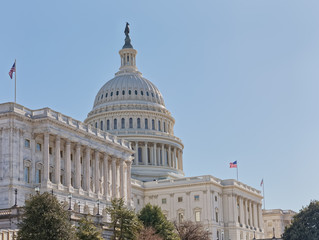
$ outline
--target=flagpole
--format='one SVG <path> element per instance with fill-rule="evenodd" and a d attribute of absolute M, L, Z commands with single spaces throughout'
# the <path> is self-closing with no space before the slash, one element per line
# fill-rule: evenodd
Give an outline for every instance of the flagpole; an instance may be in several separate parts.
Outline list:
<path fill-rule="evenodd" d="M 264 207 L 264 211 L 265 209 L 265 197 L 264 184 L 264 180 L 263 182 L 263 195 Z"/>
<path fill-rule="evenodd" d="M 17 71 L 16 58 L 15 60 L 15 104 L 16 102 L 16 77 Z"/>
<path fill-rule="evenodd" d="M 237 182 L 238 180 L 238 167 L 239 165 L 237 160 L 237 162 Z"/>

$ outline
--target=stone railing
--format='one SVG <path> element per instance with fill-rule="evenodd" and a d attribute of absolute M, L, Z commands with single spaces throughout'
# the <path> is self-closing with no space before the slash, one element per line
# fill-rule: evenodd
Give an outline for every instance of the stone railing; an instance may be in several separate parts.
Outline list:
<path fill-rule="evenodd" d="M 0 240 L 15 240 L 18 234 L 18 230 L 16 229 L 1 229 L 0 232 Z"/>
<path fill-rule="evenodd" d="M 31 110 L 21 105 L 13 103 L 5 103 L 0 105 L 0 114 L 3 113 L 14 112 L 23 115 L 32 119 L 49 118 L 57 121 L 72 127 L 96 136 L 100 138 L 131 149 L 130 142 L 123 139 L 120 139 L 113 135 L 101 130 L 94 128 L 90 125 L 74 119 L 68 116 L 64 115 L 49 108 L 45 108 L 36 110 Z"/>
<path fill-rule="evenodd" d="M 225 179 L 227 180 L 222 180 L 221 183 L 223 186 L 237 186 L 250 192 L 252 192 L 259 195 L 261 194 L 261 191 L 258 190 L 243 183 L 235 180 L 236 179 Z"/>

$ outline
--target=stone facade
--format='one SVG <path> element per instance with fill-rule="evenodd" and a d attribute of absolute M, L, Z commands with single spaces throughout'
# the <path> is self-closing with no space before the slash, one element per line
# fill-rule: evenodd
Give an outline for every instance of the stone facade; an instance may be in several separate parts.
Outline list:
<path fill-rule="evenodd" d="M 271 209 L 267 210 L 263 210 L 262 216 L 263 214 L 264 225 L 265 237 L 271 238 L 271 237 L 275 236 L 276 238 L 280 238 L 284 232 L 285 228 L 290 225 L 296 212 L 289 210 L 274 209 Z"/>

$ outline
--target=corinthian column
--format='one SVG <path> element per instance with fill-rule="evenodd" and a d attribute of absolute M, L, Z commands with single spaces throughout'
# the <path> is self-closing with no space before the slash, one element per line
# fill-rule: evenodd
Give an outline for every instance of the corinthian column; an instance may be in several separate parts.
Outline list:
<path fill-rule="evenodd" d="M 56 184 L 60 184 L 60 178 L 61 172 L 60 174 L 61 169 L 61 165 L 60 152 L 60 137 L 58 136 L 56 136 L 55 147 L 55 182 Z"/>
<path fill-rule="evenodd" d="M 66 179 L 65 177 L 66 182 L 65 180 L 65 186 L 70 187 L 71 185 L 71 161 L 70 157 L 71 151 L 71 144 L 69 140 L 67 140 L 66 145 L 65 163 Z"/>
<path fill-rule="evenodd" d="M 85 167 L 84 176 L 85 182 L 84 186 L 86 191 L 89 192 L 90 190 L 90 153 L 91 151 L 89 147 L 86 147 L 85 156 Z"/>
<path fill-rule="evenodd" d="M 171 147 L 169 144 L 168 149 L 168 162 L 170 167 L 174 167 L 173 166 L 171 159 Z"/>
<path fill-rule="evenodd" d="M 123 198 L 124 200 L 124 160 L 122 159 L 120 159 L 120 198 Z"/>
<path fill-rule="evenodd" d="M 44 133 L 44 138 L 43 155 L 44 167 L 43 180 L 44 184 L 47 184 L 49 181 L 49 166 L 50 168 L 49 161 L 49 133 Z"/>
<path fill-rule="evenodd" d="M 81 187 L 81 164 L 80 160 L 81 154 L 80 155 L 81 149 L 81 145 L 79 144 L 76 145 L 75 160 L 75 188 L 80 189 Z"/>
<path fill-rule="evenodd" d="M 153 152 L 153 165 L 157 166 L 158 165 L 157 162 L 157 145 L 158 144 L 154 143 Z"/>
<path fill-rule="evenodd" d="M 136 142 L 135 145 L 135 165 L 139 165 L 139 155 L 138 146 L 138 142 Z"/>
<path fill-rule="evenodd" d="M 126 163 L 127 167 L 127 205 L 130 206 L 131 204 L 131 161 L 127 161 Z"/>
<path fill-rule="evenodd" d="M 104 195 L 106 198 L 107 200 L 108 194 L 108 182 L 109 184 L 108 173 L 109 169 L 108 168 L 108 156 L 105 152 L 103 162 L 103 166 L 104 182 Z"/>
<path fill-rule="evenodd" d="M 96 149 L 95 152 L 95 172 L 94 176 L 95 184 L 95 193 L 98 194 L 100 190 L 100 176 L 99 172 L 100 174 L 99 163 L 99 153 Z"/>
<path fill-rule="evenodd" d="M 116 166 L 116 158 L 112 157 L 112 198 L 116 198 L 116 190 L 117 192 L 116 185 L 116 169 L 117 171 Z"/>

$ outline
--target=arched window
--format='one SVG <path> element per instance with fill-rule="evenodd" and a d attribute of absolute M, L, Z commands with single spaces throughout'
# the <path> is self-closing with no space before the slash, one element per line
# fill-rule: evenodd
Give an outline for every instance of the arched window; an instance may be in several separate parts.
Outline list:
<path fill-rule="evenodd" d="M 141 93 L 142 97 L 144 94 L 142 90 Z"/>
<path fill-rule="evenodd" d="M 149 96 L 149 92 L 146 92 L 146 95 Z"/>
<path fill-rule="evenodd" d="M 116 95 L 118 96 L 119 95 L 119 91 L 116 91 Z"/>
<path fill-rule="evenodd" d="M 129 90 L 129 95 L 131 95 L 131 90 Z"/>
<path fill-rule="evenodd" d="M 122 93 L 122 95 L 125 95 L 125 90 L 123 90 Z"/>
<path fill-rule="evenodd" d="M 95 122 L 95 128 L 98 128 L 98 124 L 99 123 Z"/>
<path fill-rule="evenodd" d="M 138 93 L 137 89 L 136 91 L 135 89 L 135 95 L 139 94 Z"/>
<path fill-rule="evenodd" d="M 101 98 L 102 101 L 104 95 L 102 93 Z"/>
<path fill-rule="evenodd" d="M 145 119 L 145 129 L 148 129 L 148 119 Z"/>
<path fill-rule="evenodd" d="M 141 164 L 142 160 L 142 148 L 139 147 L 138 150 L 138 162 L 140 162 Z"/>
<path fill-rule="evenodd" d="M 155 130 L 155 121 L 156 120 L 152 119 L 152 130 Z"/>
<path fill-rule="evenodd" d="M 161 131 L 161 122 L 162 121 L 158 120 L 158 131 Z"/>
<path fill-rule="evenodd" d="M 107 98 L 108 94 L 107 92 L 105 95 L 105 98 Z"/>
<path fill-rule="evenodd" d="M 36 166 L 36 171 L 35 182 L 37 183 L 41 183 L 42 177 L 42 165 L 41 163 L 37 163 Z"/>
<path fill-rule="evenodd" d="M 113 92 L 111 92 L 111 96 L 113 96 Z"/>
<path fill-rule="evenodd" d="M 141 128 L 141 125 L 140 118 L 137 118 L 137 128 Z"/>
<path fill-rule="evenodd" d="M 129 120 L 129 128 L 133 128 L 133 119 L 131 117 Z"/>
<path fill-rule="evenodd" d="M 100 129 L 103 130 L 103 121 L 100 121 Z"/>
<path fill-rule="evenodd" d="M 124 129 L 125 127 L 125 119 L 123 117 L 121 120 L 121 128 Z"/>
<path fill-rule="evenodd" d="M 110 120 L 108 118 L 107 123 L 107 130 L 110 130 Z"/>
<path fill-rule="evenodd" d="M 114 119 L 114 129 L 117 129 L 117 119 Z"/>

